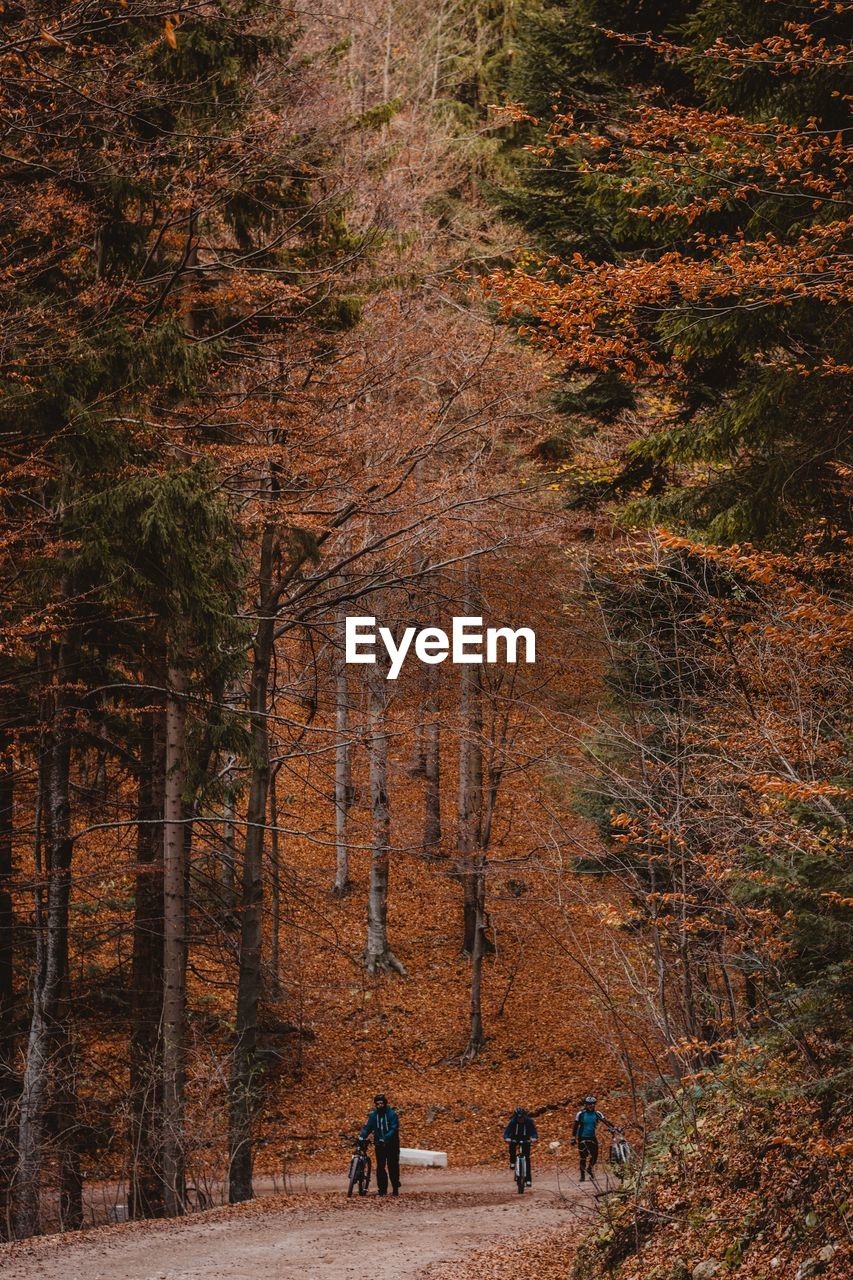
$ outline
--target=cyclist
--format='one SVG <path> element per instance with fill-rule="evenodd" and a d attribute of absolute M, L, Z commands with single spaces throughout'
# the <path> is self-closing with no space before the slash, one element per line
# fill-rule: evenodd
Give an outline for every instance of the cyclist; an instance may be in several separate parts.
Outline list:
<path fill-rule="evenodd" d="M 374 1107 L 369 1113 L 367 1122 L 360 1134 L 360 1139 L 367 1139 L 373 1134 L 376 1159 L 377 1194 L 382 1197 L 386 1196 L 390 1177 L 393 1196 L 398 1196 L 400 1188 L 400 1153 L 399 1120 L 396 1112 L 388 1106 L 385 1094 L 377 1094 L 373 1100 Z"/>
<path fill-rule="evenodd" d="M 509 1165 L 513 1168 L 518 1144 L 522 1143 L 522 1153 L 527 1159 L 527 1172 L 526 1185 L 532 1185 L 531 1170 L 531 1143 L 538 1141 L 538 1133 L 533 1119 L 525 1109 L 519 1107 L 514 1110 L 504 1131 L 503 1138 L 509 1145 Z"/>
<path fill-rule="evenodd" d="M 583 1108 L 577 1112 L 574 1123 L 571 1145 L 579 1145 L 580 1167 L 580 1181 L 585 1182 L 587 1169 L 592 1179 L 594 1167 L 598 1157 L 598 1144 L 596 1133 L 598 1123 L 604 1123 L 613 1134 L 615 1127 L 596 1108 L 596 1098 L 590 1095 L 585 1098 Z"/>

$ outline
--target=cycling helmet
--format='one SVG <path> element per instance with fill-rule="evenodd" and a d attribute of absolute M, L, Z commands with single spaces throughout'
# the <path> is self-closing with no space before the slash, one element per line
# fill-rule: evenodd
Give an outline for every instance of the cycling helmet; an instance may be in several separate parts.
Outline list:
<path fill-rule="evenodd" d="M 373 1100 L 374 1106 L 378 1106 L 387 1105 L 387 1097 L 383 1094 L 376 1094 Z"/>
<path fill-rule="evenodd" d="M 591 1105 L 595 1105 L 597 1101 L 596 1097 L 589 1095 L 584 1100 L 585 1105 L 589 1106 Z"/>

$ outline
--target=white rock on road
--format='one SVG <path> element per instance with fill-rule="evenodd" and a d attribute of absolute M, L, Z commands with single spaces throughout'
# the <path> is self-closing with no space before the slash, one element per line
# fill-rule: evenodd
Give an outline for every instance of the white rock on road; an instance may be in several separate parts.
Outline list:
<path fill-rule="evenodd" d="M 431 1168 L 447 1168 L 448 1160 L 446 1152 L 400 1147 L 400 1166 Z"/>

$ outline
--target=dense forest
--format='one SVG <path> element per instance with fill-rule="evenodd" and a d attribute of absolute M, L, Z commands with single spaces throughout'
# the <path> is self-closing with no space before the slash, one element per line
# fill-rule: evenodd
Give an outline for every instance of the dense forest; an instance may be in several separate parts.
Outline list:
<path fill-rule="evenodd" d="M 292 1171 L 342 1171 L 372 1094 L 387 1089 L 410 1146 L 441 1149 L 463 1170 L 502 1159 L 505 1118 L 521 1103 L 538 1118 L 541 1164 L 566 1160 L 573 1113 L 592 1089 L 635 1148 L 629 1171 L 519 1257 L 513 1242 L 447 1275 L 692 1280 L 845 1275 L 850 1262 L 851 905 L 849 766 L 851 683 L 850 3 L 830 0 L 337 0 L 320 11 L 266 1 L 8 0 L 0 8 L 0 395 L 2 610 L 0 733 L 0 1236 L 10 1257 L 29 1236 L 127 1219 L 180 1218 L 276 1192 Z M 398 646 L 407 628 L 450 628 L 457 616 L 536 633 L 536 661 L 486 663 L 346 661 L 346 618 L 373 618 Z"/>

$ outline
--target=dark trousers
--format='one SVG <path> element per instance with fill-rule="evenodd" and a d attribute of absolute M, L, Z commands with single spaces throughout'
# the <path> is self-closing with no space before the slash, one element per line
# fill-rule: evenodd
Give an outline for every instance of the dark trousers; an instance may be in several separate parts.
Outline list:
<path fill-rule="evenodd" d="M 393 1189 L 398 1191 L 400 1184 L 400 1145 L 398 1140 L 390 1143 L 375 1142 L 376 1168 L 376 1176 L 378 1191 L 383 1195 L 387 1193 L 389 1178 Z"/>
<path fill-rule="evenodd" d="M 585 1173 L 587 1166 L 591 1174 L 598 1157 L 598 1142 L 596 1138 L 581 1139 L 578 1141 L 580 1161 L 580 1169 L 581 1173 Z"/>
<path fill-rule="evenodd" d="M 527 1178 L 532 1180 L 531 1144 L 529 1140 L 523 1140 L 519 1145 L 516 1141 L 510 1141 L 509 1146 L 509 1158 L 510 1166 L 514 1166 L 517 1148 L 520 1145 L 522 1153 L 527 1159 Z"/>

